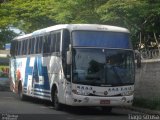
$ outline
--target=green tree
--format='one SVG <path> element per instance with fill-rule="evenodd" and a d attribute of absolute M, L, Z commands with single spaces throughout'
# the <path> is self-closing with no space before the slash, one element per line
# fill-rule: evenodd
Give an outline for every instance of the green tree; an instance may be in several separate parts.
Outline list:
<path fill-rule="evenodd" d="M 99 23 L 101 22 L 99 18 L 100 18 L 99 14 L 96 12 L 99 6 L 100 6 L 106 2 L 106 0 L 67 0 L 67 3 L 66 0 L 55 0 L 55 3 L 56 5 L 54 10 L 55 16 L 54 16 L 57 23 Z"/>
<path fill-rule="evenodd" d="M 66 0 L 26 0 L 4 0 L 6 1 L 0 4 L 0 29 L 7 29 L 11 26 L 17 27 L 26 33 L 32 32 L 33 31 L 39 29 L 57 24 L 72 23 L 84 23 L 103 24 L 114 25 L 128 28 L 131 32 L 131 37 L 134 44 L 141 42 L 147 43 L 146 37 L 150 34 L 154 35 L 158 45 L 157 35 L 160 31 L 160 26 L 159 28 L 160 20 L 159 22 L 160 16 L 160 1 L 156 0 Z"/>
<path fill-rule="evenodd" d="M 5 42 L 6 43 L 10 43 L 11 40 L 16 36 L 18 35 L 14 32 L 14 31 L 6 29 L 1 29 L 0 32 L 0 49 L 4 49 Z"/>
<path fill-rule="evenodd" d="M 160 16 L 159 11 L 160 13 L 160 8 L 157 6 L 160 6 L 160 1 L 152 0 L 110 0 L 107 2 L 98 9 L 97 12 L 101 15 L 101 19 L 102 23 L 106 24 L 110 24 L 115 25 L 127 27 L 131 32 L 131 35 L 133 43 L 135 44 L 140 41 L 141 42 L 143 41 L 145 44 L 146 40 L 143 38 L 147 38 L 148 34 L 146 33 L 156 31 L 154 32 L 159 33 L 159 27 L 156 25 L 160 24 L 158 20 Z M 141 36 L 142 38 L 139 37 Z"/>
<path fill-rule="evenodd" d="M 15 26 L 21 29 L 26 33 L 31 32 L 38 29 L 50 26 L 55 24 L 55 23 L 51 16 L 53 16 L 53 12 L 52 11 L 54 7 L 54 3 L 53 0 L 26 0 L 28 1 L 22 0 L 14 0 L 10 2 L 5 6 L 11 6 L 12 10 L 12 15 L 15 20 L 14 25 Z"/>

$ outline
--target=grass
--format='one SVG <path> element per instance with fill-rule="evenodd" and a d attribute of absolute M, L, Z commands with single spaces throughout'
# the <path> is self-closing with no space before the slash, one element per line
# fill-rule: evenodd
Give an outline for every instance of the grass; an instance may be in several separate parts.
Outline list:
<path fill-rule="evenodd" d="M 153 110 L 160 110 L 160 98 L 149 99 L 139 98 L 135 98 L 134 101 L 133 106 L 139 107 L 152 109 Z"/>

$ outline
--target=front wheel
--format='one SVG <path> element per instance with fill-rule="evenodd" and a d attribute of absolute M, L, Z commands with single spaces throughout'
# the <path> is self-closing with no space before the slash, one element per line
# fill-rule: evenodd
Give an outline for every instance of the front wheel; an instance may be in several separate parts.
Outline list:
<path fill-rule="evenodd" d="M 55 110 L 61 110 L 62 109 L 62 105 L 63 104 L 59 103 L 58 97 L 58 93 L 57 88 L 54 92 L 54 97 L 53 95 L 54 100 L 53 98 L 53 103 Z"/>
<path fill-rule="evenodd" d="M 26 97 L 23 93 L 22 89 L 22 85 L 20 84 L 19 83 L 18 90 L 18 95 L 20 100 L 26 100 Z"/>

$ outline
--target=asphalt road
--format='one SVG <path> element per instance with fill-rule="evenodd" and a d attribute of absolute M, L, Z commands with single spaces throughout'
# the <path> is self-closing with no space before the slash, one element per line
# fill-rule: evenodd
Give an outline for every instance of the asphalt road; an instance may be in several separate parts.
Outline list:
<path fill-rule="evenodd" d="M 50 120 L 48 119 L 57 120 L 129 120 L 132 118 L 128 117 L 133 114 L 140 114 L 140 113 L 121 108 L 114 108 L 110 114 L 108 114 L 104 112 L 99 108 L 84 108 L 70 107 L 66 107 L 62 110 L 64 111 L 55 111 L 50 102 L 37 99 L 30 98 L 25 101 L 21 101 L 19 100 L 17 95 L 11 92 L 7 92 L 3 91 L 4 92 L 0 92 L 0 119 L 5 120 L 33 120 Z"/>

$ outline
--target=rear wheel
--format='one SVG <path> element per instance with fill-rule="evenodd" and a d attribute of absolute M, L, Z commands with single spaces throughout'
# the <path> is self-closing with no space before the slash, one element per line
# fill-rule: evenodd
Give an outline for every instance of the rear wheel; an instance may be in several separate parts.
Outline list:
<path fill-rule="evenodd" d="M 27 97 L 23 94 L 22 85 L 20 82 L 18 86 L 18 91 L 19 99 L 21 100 L 25 100 L 26 98 Z"/>
<path fill-rule="evenodd" d="M 55 110 L 61 110 L 62 109 L 62 105 L 63 104 L 59 103 L 58 96 L 58 90 L 56 89 L 54 90 L 53 99 L 53 103 Z"/>

